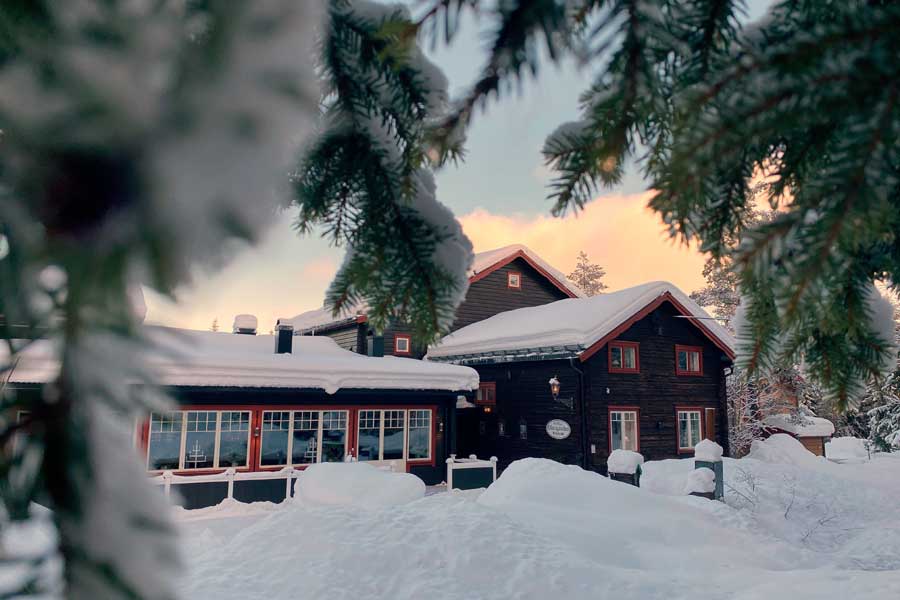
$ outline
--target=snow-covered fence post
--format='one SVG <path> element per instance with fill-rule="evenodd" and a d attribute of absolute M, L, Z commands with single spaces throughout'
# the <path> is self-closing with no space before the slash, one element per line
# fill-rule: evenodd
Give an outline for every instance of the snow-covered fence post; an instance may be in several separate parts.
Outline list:
<path fill-rule="evenodd" d="M 297 472 L 291 467 L 285 467 L 282 471 L 286 476 L 286 489 L 285 500 L 292 498 L 292 485 L 296 476 L 297 476 Z"/>
<path fill-rule="evenodd" d="M 639 453 L 627 450 L 615 449 L 610 455 L 607 461 L 607 469 L 609 478 L 616 481 L 620 481 L 640 488 L 640 479 L 642 472 L 641 466 L 644 461 L 644 457 Z"/>
<path fill-rule="evenodd" d="M 451 455 L 450 457 L 446 459 L 447 471 L 447 478 L 446 476 L 447 484 L 447 490 L 452 492 L 453 486 L 453 464 L 455 460 L 455 455 Z"/>
<path fill-rule="evenodd" d="M 171 487 L 171 483 L 173 476 L 172 470 L 165 470 L 162 475 L 163 482 L 164 494 L 167 498 L 170 497 Z"/>
<path fill-rule="evenodd" d="M 492 482 L 496 481 L 497 475 L 497 462 L 498 460 L 496 456 L 490 456 L 490 461 L 492 464 L 493 473 L 492 474 Z"/>
<path fill-rule="evenodd" d="M 703 475 L 694 475 L 689 482 L 689 487 L 701 487 L 705 489 L 690 489 L 689 493 L 693 495 L 699 495 L 713 499 L 724 501 L 724 483 L 722 454 L 724 449 L 718 444 L 710 440 L 702 440 L 695 448 L 695 470 L 708 469 L 714 474 L 714 489 L 707 489 L 707 484 L 702 482 L 707 478 Z"/>
<path fill-rule="evenodd" d="M 230 500 L 233 499 L 234 482 L 235 476 L 236 471 L 234 467 L 229 467 L 225 472 L 225 477 L 227 481 L 227 494 L 226 498 Z"/>

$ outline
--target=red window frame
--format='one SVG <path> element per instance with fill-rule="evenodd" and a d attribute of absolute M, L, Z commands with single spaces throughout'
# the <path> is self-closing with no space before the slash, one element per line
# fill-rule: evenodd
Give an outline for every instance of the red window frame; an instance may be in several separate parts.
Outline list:
<path fill-rule="evenodd" d="M 435 466 L 437 458 L 437 437 L 439 413 L 437 405 L 424 405 L 410 404 L 406 405 L 386 404 L 364 405 L 323 405 L 319 404 L 303 405 L 245 405 L 217 405 L 186 405 L 175 407 L 176 411 L 247 411 L 251 412 L 250 431 L 250 444 L 248 450 L 248 467 L 235 468 L 237 472 L 279 471 L 284 466 L 260 466 L 260 453 L 263 412 L 270 411 L 290 412 L 299 411 L 347 411 L 347 416 L 345 449 L 349 453 L 356 457 L 358 421 L 359 410 L 431 410 L 431 457 L 427 459 L 411 459 L 406 461 L 407 473 L 414 466 Z M 150 420 L 148 416 L 139 423 L 140 433 L 138 442 L 142 451 L 145 466 L 148 459 L 148 444 Z M 172 470 L 175 475 L 193 475 L 216 474 L 224 472 L 225 468 L 190 470 Z M 163 471 L 158 470 L 147 470 L 147 475 L 156 476 Z M 296 465 L 294 469 L 303 470 L 310 465 Z"/>
<path fill-rule="evenodd" d="M 612 453 L 612 414 L 615 412 L 630 412 L 635 413 L 636 447 L 635 452 L 640 452 L 640 408 L 636 406 L 608 406 L 608 453 Z"/>
<path fill-rule="evenodd" d="M 411 354 L 412 350 L 411 336 L 408 334 L 395 334 L 394 339 L 394 354 L 407 355 Z M 407 349 L 405 351 L 399 349 L 398 344 L 399 340 L 406 340 L 406 345 Z"/>
<path fill-rule="evenodd" d="M 677 376 L 703 376 L 703 348 L 699 346 L 675 345 L 675 371 Z M 690 365 L 690 361 L 689 356 L 692 351 L 698 354 L 698 359 L 699 371 L 689 370 L 691 369 L 684 370 L 680 368 L 679 361 L 679 353 L 684 352 L 688 353 L 688 365 Z"/>
<path fill-rule="evenodd" d="M 521 272 L 513 271 L 507 272 L 507 287 L 510 289 L 521 289 L 522 285 L 522 276 Z M 518 284 L 514 285 L 512 282 L 513 275 L 517 277 Z"/>
<path fill-rule="evenodd" d="M 675 406 L 675 413 L 676 448 L 678 454 L 694 454 L 695 448 L 682 448 L 681 446 L 679 413 L 684 412 L 697 412 L 699 415 L 699 441 L 703 441 L 705 432 L 705 426 L 704 422 L 705 416 L 705 407 L 699 406 Z"/>
<path fill-rule="evenodd" d="M 496 405 L 496 382 L 480 382 L 476 398 L 476 405 L 492 406 Z"/>
<path fill-rule="evenodd" d="M 619 373 L 632 374 L 641 372 L 640 371 L 639 342 L 633 342 L 616 340 L 608 343 L 608 373 Z M 622 353 L 622 363 L 624 366 L 624 348 L 633 348 L 635 355 L 635 368 L 617 367 L 613 367 L 612 362 L 612 353 L 614 348 L 619 348 Z"/>

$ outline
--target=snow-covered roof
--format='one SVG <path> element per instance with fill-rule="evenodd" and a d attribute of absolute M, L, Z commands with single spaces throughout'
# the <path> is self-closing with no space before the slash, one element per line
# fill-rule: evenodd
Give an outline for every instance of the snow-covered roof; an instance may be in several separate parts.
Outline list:
<path fill-rule="evenodd" d="M 489 274 L 498 268 L 520 257 L 551 280 L 557 287 L 575 297 L 585 297 L 584 292 L 563 273 L 552 266 L 529 248 L 520 243 L 474 254 L 472 266 L 468 272 L 469 281 L 473 282 Z M 351 322 L 356 318 L 367 314 L 368 306 L 364 301 L 347 307 L 336 317 L 328 306 L 308 311 L 290 318 L 279 319 L 279 323 L 292 325 L 296 332 L 302 332 L 314 329 L 321 329 Z"/>
<path fill-rule="evenodd" d="M 363 356 L 340 348 L 331 338 L 318 336 L 301 336 L 293 338 L 293 349 L 291 354 L 275 354 L 275 335 L 247 335 L 147 326 L 144 331 L 153 348 L 145 359 L 159 375 L 158 383 L 169 386 L 191 386 L 287 388 L 318 388 L 332 394 L 340 389 L 407 389 L 460 391 L 477 389 L 479 381 L 477 372 L 467 367 L 430 363 L 408 358 Z M 57 377 L 59 368 L 52 341 L 42 340 L 29 345 L 19 356 L 17 364 L 9 379 L 10 383 L 48 383 Z"/>
<path fill-rule="evenodd" d="M 764 420 L 765 425 L 794 435 L 798 437 L 829 437 L 833 435 L 835 431 L 835 425 L 829 420 L 821 417 L 811 416 L 802 416 L 797 419 L 792 419 L 790 415 L 786 414 L 775 414 L 766 417 Z"/>
<path fill-rule="evenodd" d="M 671 283 L 658 281 L 592 297 L 564 299 L 549 304 L 504 312 L 460 329 L 445 337 L 429 350 L 427 358 L 431 360 L 450 360 L 460 362 L 504 356 L 503 360 L 508 360 L 555 355 L 578 355 L 597 343 L 643 310 L 659 302 L 669 300 L 701 330 L 730 355 L 734 355 L 734 340 L 728 331 L 685 294 Z"/>

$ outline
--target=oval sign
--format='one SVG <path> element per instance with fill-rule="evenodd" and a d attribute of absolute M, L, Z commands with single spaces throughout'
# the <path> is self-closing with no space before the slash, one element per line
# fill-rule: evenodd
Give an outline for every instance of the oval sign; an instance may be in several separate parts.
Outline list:
<path fill-rule="evenodd" d="M 568 438 L 571 433 L 571 427 L 567 422 L 559 419 L 553 419 L 546 424 L 546 432 L 552 439 L 561 440 Z"/>

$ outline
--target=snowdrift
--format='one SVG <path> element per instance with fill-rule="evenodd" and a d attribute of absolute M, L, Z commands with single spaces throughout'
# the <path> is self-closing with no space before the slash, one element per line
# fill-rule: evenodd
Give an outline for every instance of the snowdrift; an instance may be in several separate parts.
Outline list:
<path fill-rule="evenodd" d="M 397 473 L 381 470 L 365 463 L 320 463 L 308 467 L 300 477 L 295 485 L 295 500 L 304 504 L 317 505 L 343 506 L 367 509 L 387 508 L 402 505 L 424 497 L 425 493 L 425 486 L 421 479 L 409 473 Z"/>

